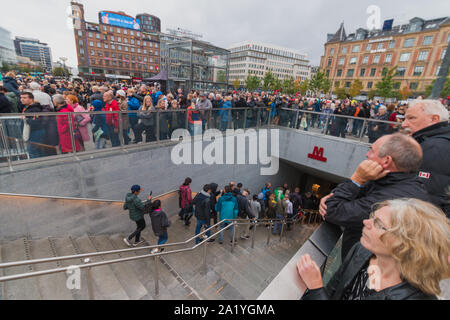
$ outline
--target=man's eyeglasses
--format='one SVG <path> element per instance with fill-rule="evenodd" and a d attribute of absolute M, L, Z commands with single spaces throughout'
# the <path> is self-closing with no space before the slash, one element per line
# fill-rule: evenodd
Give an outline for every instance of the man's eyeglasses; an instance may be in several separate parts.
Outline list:
<path fill-rule="evenodd" d="M 372 221 L 373 219 L 374 226 L 378 229 L 380 229 L 384 231 L 390 231 L 382 224 L 381 220 L 375 217 L 375 211 L 371 212 L 369 217 Z"/>

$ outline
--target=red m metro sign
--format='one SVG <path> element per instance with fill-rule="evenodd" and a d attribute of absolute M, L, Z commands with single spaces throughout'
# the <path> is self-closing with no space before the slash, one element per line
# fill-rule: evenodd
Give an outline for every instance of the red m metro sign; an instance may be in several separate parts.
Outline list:
<path fill-rule="evenodd" d="M 312 154 L 308 154 L 308 158 L 323 162 L 327 162 L 327 157 L 326 159 L 323 155 L 324 153 L 324 149 L 322 148 L 319 149 L 319 147 L 315 146 L 314 150 Z"/>

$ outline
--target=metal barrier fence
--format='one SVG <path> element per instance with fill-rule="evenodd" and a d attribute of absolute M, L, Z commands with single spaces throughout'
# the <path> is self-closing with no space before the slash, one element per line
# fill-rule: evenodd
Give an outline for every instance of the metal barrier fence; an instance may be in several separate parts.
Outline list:
<path fill-rule="evenodd" d="M 0 269 L 29 265 L 33 265 L 52 262 L 57 262 L 75 259 L 84 259 L 84 264 L 19 274 L 0 277 L 0 282 L 4 282 L 66 272 L 75 268 L 87 270 L 88 288 L 89 299 L 94 299 L 91 268 L 137 260 L 151 258 L 155 258 L 155 294 L 159 296 L 159 259 L 161 256 L 191 251 L 203 246 L 203 267 L 206 271 L 207 246 L 208 240 L 212 239 L 228 229 L 233 228 L 232 235 L 231 253 L 235 248 L 237 230 L 234 229 L 235 226 L 252 224 L 254 226 L 252 234 L 252 243 L 251 247 L 254 248 L 255 235 L 256 225 L 269 224 L 267 244 L 270 243 L 273 225 L 277 223 L 281 223 L 280 241 L 282 240 L 283 234 L 286 225 L 290 223 L 304 223 L 314 221 L 320 223 L 323 221 L 317 217 L 321 216 L 315 211 L 308 210 L 309 220 L 306 219 L 306 214 L 302 214 L 303 219 L 284 220 L 270 219 L 240 220 L 223 220 L 183 242 L 174 243 L 159 245 L 139 247 L 118 250 L 98 252 L 58 257 L 39 259 L 21 261 L 4 263 L 0 263 Z M 91 263 L 89 258 L 129 252 L 146 251 L 156 248 L 160 251 L 157 253 L 147 254 L 139 256 Z M 198 238 L 201 238 L 216 227 L 221 229 L 192 247 L 164 252 L 160 249 L 183 246 L 188 244 Z M 224 222 L 230 222 L 226 226 L 222 226 Z"/>
<path fill-rule="evenodd" d="M 147 111 L 52 113 L 0 114 L 0 166 L 9 166 L 11 171 L 16 163 L 18 164 L 70 157 L 79 155 L 100 153 L 112 150 L 124 150 L 130 148 L 138 148 L 143 144 L 153 144 L 171 140 L 173 132 L 178 129 L 187 129 L 192 136 L 201 135 L 206 129 L 215 129 L 223 131 L 230 129 L 255 129 L 276 126 L 311 132 L 323 135 L 331 135 L 356 141 L 370 143 L 382 136 L 399 130 L 399 123 L 307 111 L 296 109 L 279 109 L 276 114 L 267 108 L 235 108 L 231 109 L 221 109 L 199 110 L 201 120 L 193 120 L 191 111 L 187 109 L 158 111 Z"/>

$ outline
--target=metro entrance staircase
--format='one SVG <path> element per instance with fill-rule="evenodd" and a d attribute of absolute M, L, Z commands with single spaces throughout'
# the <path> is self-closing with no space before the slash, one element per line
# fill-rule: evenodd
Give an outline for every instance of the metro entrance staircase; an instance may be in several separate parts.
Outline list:
<path fill-rule="evenodd" d="M 153 257 L 99 266 L 81 270 L 81 288 L 69 290 L 66 285 L 68 275 L 63 272 L 16 280 L 0 282 L 0 298 L 7 300 L 82 300 L 93 299 L 104 300 L 203 300 L 207 299 L 220 300 L 243 300 L 256 299 L 317 228 L 317 224 L 296 223 L 290 231 L 285 231 L 282 237 L 269 236 L 270 231 L 263 222 L 254 228 L 254 239 L 240 240 L 237 236 L 233 251 L 229 241 L 229 230 L 224 231 L 224 243 L 207 243 L 206 270 L 203 263 L 205 254 L 203 245 L 194 250 L 164 255 L 157 258 Z M 0 241 L 0 264 L 9 262 L 66 256 L 123 249 L 129 249 L 123 242 L 124 233 L 96 235 L 87 234 L 80 237 L 61 237 L 38 239 L 23 238 L 12 241 Z M 132 250 L 125 252 L 91 257 L 88 262 L 81 258 L 5 268 L 0 268 L 0 277 L 83 264 L 87 262 L 93 263 L 150 254 L 150 250 L 145 249 L 140 251 Z M 171 218 L 173 224 L 169 229 L 169 243 L 182 242 L 194 235 L 195 223 L 188 227 L 176 216 Z M 144 246 L 155 245 L 156 239 L 149 225 L 142 235 L 148 241 Z M 159 281 L 155 282 L 157 272 Z M 173 250 L 166 247 L 166 252 Z M 157 295 L 155 286 L 159 287 Z M 213 234 L 219 230 L 212 230 Z"/>

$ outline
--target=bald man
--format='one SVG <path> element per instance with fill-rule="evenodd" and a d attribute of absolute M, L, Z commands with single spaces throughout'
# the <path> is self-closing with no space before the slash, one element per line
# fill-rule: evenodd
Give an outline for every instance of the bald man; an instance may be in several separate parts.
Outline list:
<path fill-rule="evenodd" d="M 401 134 L 382 136 L 371 147 L 366 156 L 368 160 L 361 163 L 348 181 L 341 184 L 328 196 L 321 200 L 320 212 L 326 221 L 345 228 L 343 237 L 342 252 L 342 260 L 350 250 L 362 238 L 363 220 L 368 219 L 374 204 L 384 201 L 402 198 L 415 198 L 426 201 L 431 201 L 421 180 L 417 175 L 417 171 L 422 161 L 422 153 L 420 145 L 411 137 Z"/>
<path fill-rule="evenodd" d="M 449 118 L 449 111 L 437 100 L 415 100 L 406 113 L 405 120 L 402 127 L 409 132 L 416 141 L 421 145 L 423 152 L 423 161 L 419 170 L 419 176 L 423 181 L 433 203 L 442 209 L 450 219 L 450 196 L 448 192 L 450 184 L 450 127 L 448 122 Z"/>

